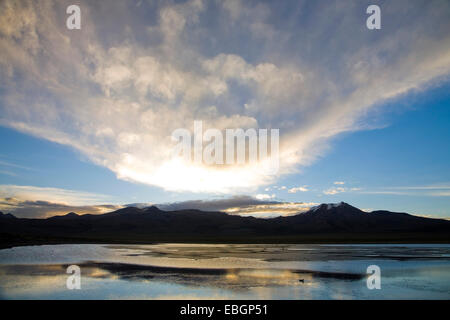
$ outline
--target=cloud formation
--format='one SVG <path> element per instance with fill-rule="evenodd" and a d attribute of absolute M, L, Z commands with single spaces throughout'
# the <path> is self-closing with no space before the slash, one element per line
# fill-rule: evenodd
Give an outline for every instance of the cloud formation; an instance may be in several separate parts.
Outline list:
<path fill-rule="evenodd" d="M 47 188 L 31 186 L 0 185 L 0 211 L 7 213 L 11 213 L 18 217 L 25 218 L 44 218 L 56 215 L 62 215 L 73 211 L 79 214 L 89 213 L 92 214 L 100 214 L 119 209 L 124 206 L 113 204 L 103 204 L 111 201 L 110 196 L 79 191 L 56 188 Z"/>
<path fill-rule="evenodd" d="M 101 214 L 113 211 L 122 208 L 122 206 L 116 205 L 97 205 L 77 206 L 45 201 L 40 201 L 22 200 L 14 198 L 0 198 L 0 211 L 7 213 L 11 213 L 18 218 L 46 218 L 59 215 L 64 215 L 70 212 L 75 212 L 78 214 Z"/>
<path fill-rule="evenodd" d="M 334 187 L 323 191 L 324 194 L 329 195 L 333 195 L 345 192 L 347 191 L 347 188 L 339 187 Z"/>
<path fill-rule="evenodd" d="M 254 197 L 259 200 L 264 200 L 273 199 L 277 196 L 274 194 L 258 194 Z"/>
<path fill-rule="evenodd" d="M 415 196 L 440 197 L 450 197 L 450 184 L 436 184 L 435 185 L 409 186 L 387 187 L 361 191 L 360 193 L 365 194 L 381 194 L 392 195 Z"/>
<path fill-rule="evenodd" d="M 6 185 L 0 185 L 0 196 L 6 198 L 13 198 L 24 199 L 33 201 L 44 200 L 51 202 L 56 202 L 65 204 L 76 205 L 98 204 L 98 203 L 111 201 L 110 197 L 106 195 L 92 193 L 80 191 L 57 188 L 40 187 L 32 186 Z"/>
<path fill-rule="evenodd" d="M 450 73 L 450 3 L 443 1 L 380 1 L 383 17 L 382 31 L 369 31 L 365 26 L 365 11 L 370 1 L 347 2 L 313 1 L 286 1 L 282 4 L 245 1 L 128 2 L 116 1 L 95 2 L 81 1 L 82 29 L 78 31 L 65 29 L 65 9 L 71 1 L 5 1 L 0 4 L 0 125 L 72 147 L 95 163 L 111 170 L 121 179 L 157 186 L 172 191 L 231 193 L 254 190 L 311 163 L 326 150 L 332 138 L 341 133 L 366 128 L 369 112 L 386 101 L 438 82 Z M 265 163 L 221 167 L 192 164 L 171 156 L 174 144 L 170 134 L 179 127 L 192 130 L 193 120 L 202 120 L 205 128 L 280 128 L 280 170 L 278 175 L 269 175 Z"/>
<path fill-rule="evenodd" d="M 306 211 L 319 203 L 291 202 L 285 202 L 266 199 L 260 199 L 248 196 L 233 196 L 228 198 L 205 200 L 195 200 L 163 204 L 157 204 L 156 206 L 162 210 L 172 210 L 195 209 L 206 211 L 221 211 L 235 215 L 261 217 L 266 217 L 287 216 L 297 214 Z"/>
<path fill-rule="evenodd" d="M 306 187 L 308 186 L 301 186 L 299 187 L 294 187 L 289 189 L 288 192 L 289 193 L 306 192 L 310 190 Z"/>

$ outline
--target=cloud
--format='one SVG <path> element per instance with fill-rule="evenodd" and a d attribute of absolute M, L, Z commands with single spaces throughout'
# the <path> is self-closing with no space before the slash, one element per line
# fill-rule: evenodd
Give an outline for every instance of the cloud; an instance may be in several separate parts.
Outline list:
<path fill-rule="evenodd" d="M 30 186 L 8 185 L 0 185 L 0 197 L 9 198 L 13 198 L 34 201 L 44 200 L 46 201 L 70 205 L 79 205 L 96 204 L 111 201 L 111 197 L 105 195 L 73 190 L 54 188 Z"/>
<path fill-rule="evenodd" d="M 326 190 L 323 191 L 324 194 L 329 195 L 333 195 L 345 192 L 347 191 L 347 189 L 342 187 L 336 187 L 334 188 L 330 188 Z"/>
<path fill-rule="evenodd" d="M 299 187 L 294 187 L 289 189 L 288 192 L 289 193 L 306 192 L 310 190 L 306 187 L 308 186 L 301 186 Z"/>
<path fill-rule="evenodd" d="M 157 207 L 163 210 L 173 210 L 196 209 L 206 211 L 221 211 L 235 215 L 261 217 L 271 217 L 292 215 L 307 211 L 318 203 L 292 202 L 283 202 L 266 199 L 257 199 L 256 197 L 244 196 L 231 196 L 233 197 L 219 199 L 205 200 L 194 200 L 179 202 L 164 204 L 156 204 Z"/>
<path fill-rule="evenodd" d="M 6 170 L 0 170 L 0 174 L 5 175 L 12 176 L 16 176 L 16 174 L 14 172 Z"/>
<path fill-rule="evenodd" d="M 271 187 L 265 188 L 265 191 L 270 191 L 271 189 L 278 190 L 285 190 L 288 188 L 285 186 L 273 186 Z"/>
<path fill-rule="evenodd" d="M 233 214 L 243 216 L 250 216 L 263 218 L 283 216 L 289 216 L 298 214 L 310 210 L 314 206 L 318 205 L 318 203 L 290 202 L 280 202 L 276 203 L 270 203 L 264 204 L 252 205 L 245 207 L 239 207 L 231 208 L 223 210 L 229 214 Z"/>
<path fill-rule="evenodd" d="M 275 198 L 277 196 L 274 194 L 258 194 L 254 196 L 256 197 L 255 198 L 259 200 L 266 200 Z"/>
<path fill-rule="evenodd" d="M 162 204 L 155 205 L 162 210 L 172 211 L 173 210 L 196 209 L 206 211 L 223 211 L 230 208 L 237 207 L 244 207 L 256 205 L 267 204 L 274 204 L 278 202 L 274 201 L 263 201 L 259 199 L 253 197 L 247 196 L 234 196 L 230 197 L 217 199 L 205 200 L 193 200 L 178 202 Z"/>
<path fill-rule="evenodd" d="M 365 194 L 379 194 L 392 195 L 415 196 L 438 197 L 450 197 L 450 185 L 446 184 L 436 184 L 434 185 L 410 186 L 403 186 L 385 187 L 368 190 L 361 191 L 360 193 Z"/>
<path fill-rule="evenodd" d="M 438 191 L 436 192 L 432 192 L 427 195 L 438 197 L 450 197 L 450 191 Z"/>
<path fill-rule="evenodd" d="M 4 185 L 0 185 L 0 211 L 7 213 L 11 213 L 18 217 L 25 218 L 44 218 L 56 215 L 66 214 L 70 212 L 75 212 L 79 214 L 89 213 L 92 214 L 99 214 L 119 209 L 124 206 L 113 204 L 102 204 L 111 200 L 109 196 L 78 191 L 55 188 L 49 188 L 30 186 Z"/>
<path fill-rule="evenodd" d="M 33 170 L 32 168 L 15 164 L 7 161 L 4 161 L 0 160 L 0 175 L 6 175 L 10 176 L 15 177 L 18 175 L 16 171 L 20 170 L 21 171 L 25 171 L 23 170 L 29 171 Z"/>
<path fill-rule="evenodd" d="M 259 186 L 272 184 L 282 175 L 290 174 L 310 164 L 325 153 L 334 137 L 342 133 L 371 127 L 369 113 L 388 100 L 402 97 L 412 90 L 421 90 L 444 79 L 450 72 L 449 2 L 441 1 L 420 1 L 420 5 L 405 0 L 383 3 L 383 30 L 372 32 L 364 26 L 365 9 L 370 2 L 341 3 L 293 1 L 278 3 L 252 3 L 241 1 L 218 2 L 194 0 L 181 3 L 143 2 L 139 7 L 126 2 L 111 2 L 104 6 L 88 1 L 79 1 L 82 12 L 82 30 L 65 29 L 65 3 L 58 1 L 4 1 L 0 2 L 0 125 L 71 147 L 86 155 L 92 162 L 110 169 L 120 179 L 157 186 L 166 190 L 234 194 L 243 191 L 256 191 Z M 280 128 L 280 170 L 277 175 L 270 174 L 264 161 L 256 164 L 221 166 L 197 165 L 173 158 L 171 133 L 178 128 L 192 129 L 194 120 L 202 120 L 205 128 L 225 129 L 231 127 Z M 316 18 L 304 20 L 304 15 Z"/>
<path fill-rule="evenodd" d="M 18 165 L 14 163 L 9 162 L 0 160 L 0 166 L 12 168 L 27 170 L 33 170 L 32 168 L 24 166 Z"/>
<path fill-rule="evenodd" d="M 346 183 L 342 181 L 337 181 L 333 183 L 336 185 L 343 185 Z"/>
<path fill-rule="evenodd" d="M 38 200 L 39 201 L 23 200 L 12 198 L 0 198 L 0 211 L 14 214 L 16 217 L 23 218 L 46 218 L 57 215 L 63 215 L 71 212 L 75 212 L 78 214 L 100 214 L 116 210 L 122 208 L 122 206 L 116 205 L 101 205 L 77 206 Z"/>

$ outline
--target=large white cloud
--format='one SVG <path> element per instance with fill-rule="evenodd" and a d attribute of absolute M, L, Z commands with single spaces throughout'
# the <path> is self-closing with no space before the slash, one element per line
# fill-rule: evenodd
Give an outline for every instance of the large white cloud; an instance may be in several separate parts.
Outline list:
<path fill-rule="evenodd" d="M 257 3 L 234 1 L 195 1 L 179 3 L 105 1 L 101 2 L 81 1 L 82 29 L 78 31 L 65 29 L 65 9 L 70 1 L 1 1 L 0 6 L 0 124 L 59 143 L 72 146 L 96 163 L 112 170 L 119 178 L 178 191 L 235 193 L 242 190 L 249 191 L 309 164 L 322 154 L 331 138 L 343 132 L 365 128 L 364 118 L 368 112 L 388 99 L 396 98 L 414 89 L 421 89 L 448 76 L 450 69 L 450 3 L 442 1 L 382 1 L 382 30 L 372 32 L 365 27 L 365 8 L 371 3 L 318 1 L 310 2 Z M 191 164 L 172 158 L 173 142 L 170 135 L 177 128 L 192 129 L 194 120 L 203 120 L 205 128 L 279 128 L 281 136 L 281 159 L 279 175 L 269 175 L 264 164 L 222 167 Z"/>

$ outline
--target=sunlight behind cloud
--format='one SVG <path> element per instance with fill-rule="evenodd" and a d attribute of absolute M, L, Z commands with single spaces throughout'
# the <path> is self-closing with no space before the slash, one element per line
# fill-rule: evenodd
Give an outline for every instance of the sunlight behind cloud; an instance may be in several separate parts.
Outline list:
<path fill-rule="evenodd" d="M 0 125 L 71 147 L 86 155 L 91 161 L 113 171 L 119 179 L 157 186 L 170 191 L 226 193 L 251 192 L 261 186 L 273 183 L 281 176 L 296 172 L 324 154 L 333 138 L 341 133 L 368 128 L 365 118 L 370 110 L 386 101 L 436 82 L 450 73 L 450 23 L 447 15 L 450 5 L 441 3 L 439 12 L 434 9 L 436 1 L 427 1 L 418 12 L 405 0 L 390 4 L 390 19 L 385 19 L 384 29 L 395 23 L 396 33 L 380 31 L 376 37 L 363 28 L 354 28 L 362 20 L 359 7 L 349 3 L 337 6 L 331 23 L 321 13 L 326 1 L 316 1 L 310 11 L 318 17 L 307 21 L 298 18 L 292 9 L 288 19 L 270 3 L 260 4 L 256 11 L 245 1 L 212 2 L 197 0 L 180 3 L 154 3 L 151 7 L 144 3 L 138 8 L 123 2 L 113 2 L 99 8 L 88 1 L 81 1 L 83 28 L 78 31 L 65 29 L 64 3 L 53 1 L 7 1 L 0 2 L 0 83 L 3 89 L 0 93 Z M 280 170 L 276 175 L 269 174 L 265 163 L 244 166 L 234 165 L 220 167 L 187 163 L 171 157 L 174 143 L 170 138 L 172 131 L 179 128 L 191 129 L 195 120 L 202 120 L 207 128 L 273 128 L 280 129 Z M 403 15 L 405 8 L 410 8 L 413 16 L 420 14 L 421 18 L 411 25 L 411 18 Z M 303 1 L 286 4 L 301 9 Z M 294 25 L 286 26 L 287 21 L 296 21 Z M 297 30 L 316 30 L 311 33 Z M 152 19 L 143 14 L 147 10 Z"/>

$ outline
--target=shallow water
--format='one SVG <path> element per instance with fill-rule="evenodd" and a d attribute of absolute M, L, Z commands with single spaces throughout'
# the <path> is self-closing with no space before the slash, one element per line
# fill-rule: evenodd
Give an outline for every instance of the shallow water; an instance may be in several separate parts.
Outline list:
<path fill-rule="evenodd" d="M 83 245 L 53 245 L 18 247 L 0 250 L 0 298 L 5 299 L 450 299 L 450 245 L 270 245 L 248 244 L 175 244 L 135 245 Z M 69 290 L 66 286 L 67 275 L 66 268 L 73 263 L 81 267 L 81 290 Z M 368 290 L 367 285 L 367 268 L 372 264 L 381 268 L 381 289 Z"/>

